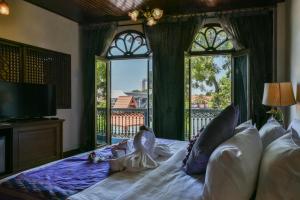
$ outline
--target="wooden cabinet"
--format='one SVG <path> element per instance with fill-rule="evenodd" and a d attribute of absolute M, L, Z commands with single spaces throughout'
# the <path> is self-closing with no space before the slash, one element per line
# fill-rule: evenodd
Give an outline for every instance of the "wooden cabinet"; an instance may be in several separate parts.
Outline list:
<path fill-rule="evenodd" d="M 13 135 L 12 130 L 13 130 L 11 126 L 7 124 L 1 124 L 0 127 L 0 177 L 3 175 L 7 174 L 12 172 L 12 137 Z"/>
<path fill-rule="evenodd" d="M 12 171 L 16 172 L 27 169 L 53 161 L 57 160 L 62 158 L 62 136 L 63 120 L 57 119 L 54 120 L 50 119 L 42 119 L 44 120 L 27 121 L 23 121 L 10 123 L 12 130 Z"/>

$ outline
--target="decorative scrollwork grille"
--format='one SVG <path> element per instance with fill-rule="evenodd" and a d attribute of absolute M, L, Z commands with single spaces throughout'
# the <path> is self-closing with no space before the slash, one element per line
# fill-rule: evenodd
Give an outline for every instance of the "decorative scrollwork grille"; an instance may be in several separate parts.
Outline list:
<path fill-rule="evenodd" d="M 110 47 L 107 54 L 107 57 L 111 59 L 116 58 L 120 58 L 141 57 L 147 57 L 149 54 L 149 48 L 144 35 L 141 33 L 137 31 L 131 31 L 122 32 L 118 34 L 117 34 Z"/>
<path fill-rule="evenodd" d="M 197 34 L 194 40 L 192 45 L 191 52 L 211 52 L 226 51 L 230 51 L 234 49 L 232 41 L 229 37 L 227 33 L 222 29 L 220 25 L 216 24 L 209 24 L 200 29 L 200 30 Z"/>

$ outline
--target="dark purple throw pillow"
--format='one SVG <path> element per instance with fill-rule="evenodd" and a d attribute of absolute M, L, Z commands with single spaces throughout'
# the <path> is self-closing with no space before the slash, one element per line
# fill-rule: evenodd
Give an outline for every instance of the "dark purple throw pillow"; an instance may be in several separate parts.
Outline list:
<path fill-rule="evenodd" d="M 196 141 L 192 148 L 191 152 L 187 160 L 185 168 L 186 173 L 190 175 L 193 174 L 201 174 L 205 173 L 209 158 L 213 151 L 222 143 L 234 135 L 234 130 L 238 122 L 239 112 L 238 107 L 234 106 L 235 105 L 231 105 L 226 108 L 215 118 L 207 125 L 200 136 Z"/>
<path fill-rule="evenodd" d="M 193 137 L 189 142 L 189 144 L 187 148 L 187 152 L 186 156 L 183 161 L 183 166 L 184 168 L 186 164 L 190 154 L 193 147 L 193 146 L 200 135 L 204 129 L 205 128 L 201 128 L 195 136 L 193 136 Z"/>

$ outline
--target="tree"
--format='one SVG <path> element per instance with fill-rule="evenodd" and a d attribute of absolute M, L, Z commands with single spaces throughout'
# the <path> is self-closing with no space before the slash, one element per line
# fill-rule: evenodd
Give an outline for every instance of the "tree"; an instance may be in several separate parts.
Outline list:
<path fill-rule="evenodd" d="M 100 60 L 97 60 L 96 58 L 96 91 L 97 107 L 105 108 L 106 107 L 106 103 L 107 91 L 106 82 L 107 78 L 106 77 L 106 63 Z"/>
<path fill-rule="evenodd" d="M 220 68 L 214 63 L 213 58 L 212 56 L 201 56 L 197 57 L 192 57 L 191 59 L 192 73 L 192 78 L 193 82 L 192 83 L 192 87 L 197 88 L 204 92 L 207 92 L 207 87 L 205 86 L 213 86 L 215 90 L 215 92 L 219 92 L 219 88 L 218 83 L 216 79 L 216 74 L 220 73 Z"/>
<path fill-rule="evenodd" d="M 210 102 L 209 106 L 215 109 L 223 109 L 230 104 L 231 100 L 231 81 L 229 77 L 225 76 L 224 76 L 220 79 L 219 84 L 220 89 L 219 92 L 217 92 L 213 93 L 212 97 L 212 101 Z"/>
<path fill-rule="evenodd" d="M 200 90 L 205 93 L 209 96 L 212 96 L 212 99 L 208 106 L 217 109 L 221 109 L 225 107 L 230 104 L 231 100 L 231 78 L 230 80 L 231 67 L 230 56 L 199 56 L 197 57 L 192 57 L 190 61 L 191 65 L 192 87 Z M 219 74 L 223 74 L 223 76 L 218 78 L 217 75 L 221 76 Z M 213 86 L 213 91 L 208 90 Z M 220 58 L 223 60 L 220 62 Z"/>

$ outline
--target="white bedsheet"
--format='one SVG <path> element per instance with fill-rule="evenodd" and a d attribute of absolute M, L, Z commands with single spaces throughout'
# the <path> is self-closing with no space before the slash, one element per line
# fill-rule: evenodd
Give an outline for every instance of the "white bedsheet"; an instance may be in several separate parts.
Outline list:
<path fill-rule="evenodd" d="M 182 162 L 186 154 L 186 150 L 187 142 L 177 141 L 169 145 L 174 155 L 167 160 L 159 162 L 159 167 L 155 169 L 139 172 L 121 172 L 114 174 L 106 179 L 83 191 L 70 197 L 69 200 L 132 200 L 136 199 L 143 200 L 183 200 L 187 199 L 192 200 L 200 199 L 203 189 L 204 177 L 201 176 L 195 177 L 188 176 L 181 168 Z"/>

